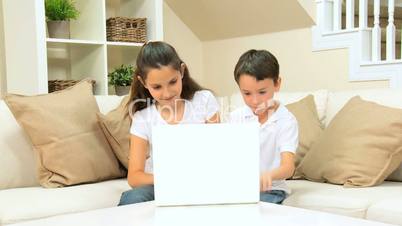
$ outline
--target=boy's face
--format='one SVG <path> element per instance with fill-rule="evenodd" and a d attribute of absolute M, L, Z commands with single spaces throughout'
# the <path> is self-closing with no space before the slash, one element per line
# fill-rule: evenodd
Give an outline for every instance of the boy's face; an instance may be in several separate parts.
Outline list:
<path fill-rule="evenodd" d="M 260 111 L 262 107 L 268 106 L 269 100 L 273 99 L 274 93 L 279 91 L 280 87 L 281 79 L 279 78 L 276 83 L 271 79 L 268 78 L 263 80 L 257 81 L 255 77 L 247 74 L 244 74 L 239 77 L 239 82 L 238 84 L 244 100 L 247 106 L 251 108 L 253 112 L 257 115 L 266 113 L 266 110 Z"/>

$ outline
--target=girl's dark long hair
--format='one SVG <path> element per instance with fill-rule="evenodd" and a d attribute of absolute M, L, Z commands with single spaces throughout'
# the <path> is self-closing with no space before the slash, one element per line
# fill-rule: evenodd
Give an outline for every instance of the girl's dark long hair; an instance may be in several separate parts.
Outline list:
<path fill-rule="evenodd" d="M 133 75 L 133 80 L 130 92 L 130 101 L 128 101 L 128 111 L 132 114 L 145 108 L 155 101 L 147 89 L 143 85 L 137 77 L 138 75 L 145 82 L 147 74 L 151 69 L 159 69 L 164 66 L 170 66 L 177 71 L 181 71 L 181 66 L 184 62 L 182 61 L 173 47 L 165 42 L 158 41 L 156 42 L 149 42 L 143 45 L 137 57 L 136 64 L 136 69 Z M 193 97 L 195 92 L 204 89 L 191 78 L 186 64 L 185 66 L 182 81 L 182 90 L 181 97 L 182 99 L 191 100 Z"/>

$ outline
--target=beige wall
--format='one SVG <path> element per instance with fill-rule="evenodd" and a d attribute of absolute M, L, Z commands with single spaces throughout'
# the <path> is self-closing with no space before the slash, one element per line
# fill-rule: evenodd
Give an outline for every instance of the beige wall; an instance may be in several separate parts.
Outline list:
<path fill-rule="evenodd" d="M 5 70 L 5 57 L 4 42 L 4 38 L 3 19 L 3 12 L 2 1 L 0 1 L 0 98 L 3 96 L 6 91 L 6 87 Z"/>
<path fill-rule="evenodd" d="M 181 19 L 176 16 L 176 15 L 166 3 L 164 3 L 163 14 L 164 12 L 164 40 L 174 46 L 178 52 L 179 55 L 182 59 L 189 67 L 191 76 L 200 83 L 203 84 L 202 44 L 195 34 L 183 23 Z"/>
<path fill-rule="evenodd" d="M 196 0 L 164 0 L 175 13 L 202 41 L 226 39 L 230 38 L 261 34 L 290 30 L 303 28 L 313 26 L 313 21 L 308 13 L 306 12 L 305 7 L 310 8 L 309 5 L 315 4 L 315 0 L 302 0 L 303 6 L 298 1 L 292 0 L 283 1 L 279 0 L 207 0 L 198 1 Z M 292 12 L 291 16 L 286 12 Z"/>
<path fill-rule="evenodd" d="M 321 89 L 337 90 L 352 89 L 375 88 L 383 88 L 388 87 L 388 81 L 362 82 L 348 82 L 348 49 L 342 49 L 316 52 L 312 52 L 311 39 L 311 28 L 301 29 L 261 35 L 222 40 L 203 42 L 203 62 L 204 82 L 205 86 L 213 90 L 220 96 L 229 95 L 237 91 L 237 86 L 233 78 L 233 70 L 236 63 L 241 54 L 251 48 L 260 49 L 266 49 L 272 52 L 277 58 L 280 64 L 280 73 L 283 80 L 282 87 L 282 91 L 305 91 Z"/>
<path fill-rule="evenodd" d="M 251 48 L 262 49 L 268 49 L 278 58 L 281 68 L 281 76 L 283 79 L 282 91 L 304 91 L 322 89 L 337 90 L 354 89 L 377 88 L 384 88 L 388 87 L 388 81 L 360 82 L 349 82 L 348 73 L 348 49 L 343 49 L 315 52 L 312 51 L 311 40 L 311 29 L 309 28 L 252 36 L 221 40 L 209 41 L 201 41 L 183 22 L 172 10 L 165 2 L 164 5 L 164 40 L 173 45 L 177 50 L 182 58 L 188 65 L 192 75 L 195 79 L 206 87 L 214 90 L 218 96 L 229 95 L 237 91 L 237 86 L 233 79 L 233 70 L 236 62 L 241 54 Z M 304 8 L 309 9 L 309 14 L 315 14 L 314 5 L 308 0 L 300 0 L 299 2 Z"/>
<path fill-rule="evenodd" d="M 309 15 L 311 19 L 315 22 L 316 22 L 316 1 L 314 0 L 298 0 L 298 2 Z"/>

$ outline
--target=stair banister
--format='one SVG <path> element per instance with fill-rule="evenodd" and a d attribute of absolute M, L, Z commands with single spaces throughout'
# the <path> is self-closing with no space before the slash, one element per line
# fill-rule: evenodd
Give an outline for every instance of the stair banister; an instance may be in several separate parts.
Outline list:
<path fill-rule="evenodd" d="M 316 0 L 317 12 L 317 25 L 320 30 L 325 33 L 333 30 L 333 23 L 332 19 L 333 15 L 333 4 L 332 0 Z"/>
<path fill-rule="evenodd" d="M 381 37 L 380 18 L 380 0 L 374 0 L 374 26 L 372 30 L 372 61 L 376 62 L 381 60 Z"/>
<path fill-rule="evenodd" d="M 359 28 L 362 29 L 366 29 L 368 25 L 368 1 L 366 0 L 360 0 L 359 3 Z"/>
<path fill-rule="evenodd" d="M 354 28 L 354 19 L 355 15 L 354 4 L 354 0 L 346 0 L 346 29 L 349 30 Z"/>
<path fill-rule="evenodd" d="M 333 0 L 333 12 L 334 16 L 333 21 L 333 31 L 339 31 L 343 28 L 341 26 L 342 12 L 342 0 Z"/>
<path fill-rule="evenodd" d="M 360 0 L 359 3 L 359 41 L 361 53 L 360 58 L 361 61 L 369 62 L 371 59 L 371 50 L 372 46 L 371 42 L 371 38 L 372 32 L 371 34 L 371 29 L 368 28 L 368 0 Z"/>
<path fill-rule="evenodd" d="M 388 0 L 388 24 L 386 30 L 386 61 L 395 60 L 395 37 L 396 29 L 394 23 L 394 9 L 395 7 L 394 0 Z"/>

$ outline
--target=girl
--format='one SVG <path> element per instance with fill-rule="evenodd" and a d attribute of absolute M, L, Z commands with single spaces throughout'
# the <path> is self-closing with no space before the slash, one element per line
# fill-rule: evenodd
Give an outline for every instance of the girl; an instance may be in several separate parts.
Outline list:
<path fill-rule="evenodd" d="M 128 168 L 128 182 L 132 189 L 123 193 L 121 197 L 119 205 L 123 205 L 141 202 L 150 201 L 154 199 L 152 155 L 151 130 L 153 126 L 167 124 L 200 123 L 210 123 L 219 122 L 218 103 L 210 91 L 205 90 L 190 77 L 188 69 L 186 65 L 179 57 L 175 49 L 167 43 L 161 42 L 148 42 L 141 49 L 136 61 L 137 67 L 133 80 L 130 97 L 131 102 L 129 107 L 130 115 L 134 114 L 130 131 L 131 135 L 129 167 Z"/>

